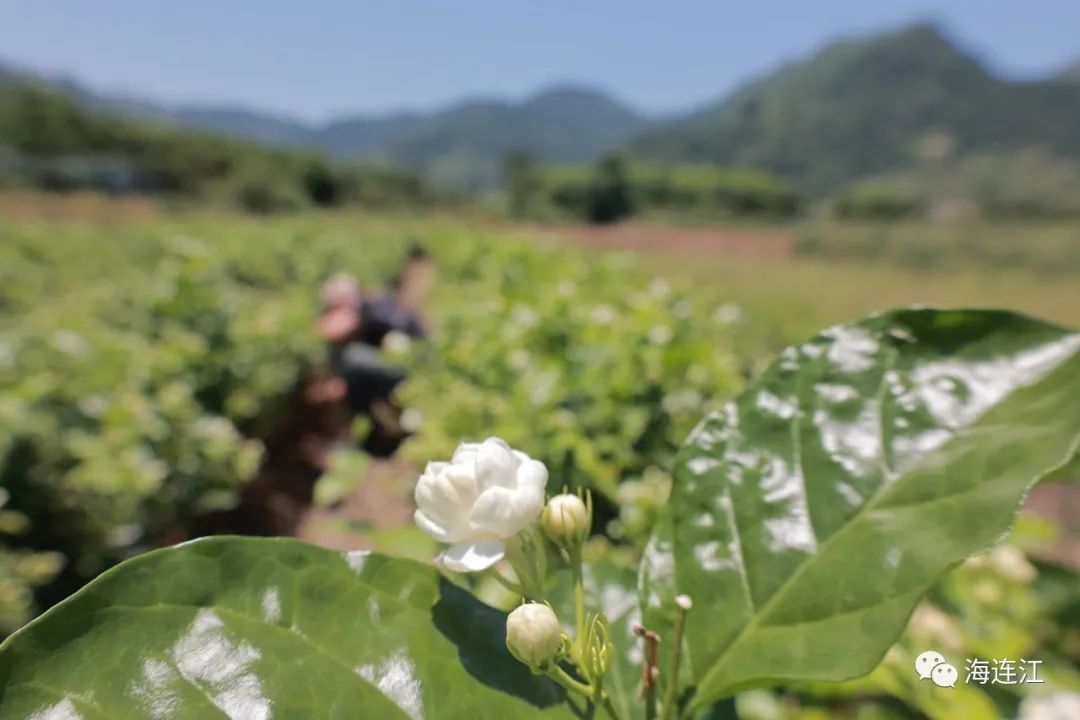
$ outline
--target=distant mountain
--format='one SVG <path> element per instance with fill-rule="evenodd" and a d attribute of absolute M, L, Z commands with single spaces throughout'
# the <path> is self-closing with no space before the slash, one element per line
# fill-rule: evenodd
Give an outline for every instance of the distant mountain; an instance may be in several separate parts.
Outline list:
<path fill-rule="evenodd" d="M 428 174 L 437 184 L 466 184 L 472 190 L 498 183 L 505 156 L 520 150 L 546 162 L 588 162 L 621 145 L 647 126 L 647 120 L 601 92 L 587 88 L 567 87 L 546 91 L 521 103 L 492 100 L 469 101 L 429 115 L 417 115 L 379 121 L 348 121 L 336 123 L 317 132 L 314 143 L 331 155 L 354 154 L 379 156 L 393 164 Z"/>
<path fill-rule="evenodd" d="M 1058 80 L 1073 83 L 1080 85 L 1080 60 L 1077 60 L 1076 62 L 1066 67 L 1057 77 Z"/>
<path fill-rule="evenodd" d="M 268 113 L 227 106 L 173 106 L 124 95 L 118 95 L 98 92 L 68 77 L 47 77 L 0 61 L 0 79 L 17 80 L 47 85 L 71 97 L 88 108 L 120 115 L 139 120 L 176 124 L 252 141 L 276 145 L 306 145 L 310 128 L 298 121 Z"/>
<path fill-rule="evenodd" d="M 484 190 L 498 184 L 507 154 L 524 151 L 542 162 L 575 163 L 592 161 L 611 151 L 660 162 L 752 167 L 771 171 L 795 182 L 805 194 L 826 194 L 863 177 L 930 168 L 937 159 L 1036 152 L 1041 157 L 1080 160 L 1080 63 L 1040 83 L 1006 81 L 987 71 L 979 61 L 962 51 L 934 24 L 918 24 L 880 35 L 836 42 L 807 60 L 789 63 L 700 110 L 662 121 L 643 116 L 598 89 L 576 86 L 555 87 L 521 102 L 477 98 L 431 112 L 344 117 L 317 126 L 267 113 L 229 107 L 171 107 L 130 98 L 101 95 L 68 80 L 48 80 L 50 84 L 90 106 L 142 119 L 179 124 L 262 143 L 319 150 L 335 160 L 364 160 L 424 174 L 440 186 L 463 190 Z"/>
<path fill-rule="evenodd" d="M 229 107 L 206 107 L 192 106 L 179 108 L 167 114 L 168 119 L 186 125 L 223 134 L 235 136 L 243 139 L 277 145 L 305 145 L 310 130 L 301 122 L 261 112 Z"/>
<path fill-rule="evenodd" d="M 768 169 L 794 180 L 810 193 L 831 190 L 855 178 L 915 164 L 936 153 L 962 154 L 1038 147 L 1051 153 L 1080 158 L 1080 92 L 1059 81 L 1011 83 L 991 75 L 979 62 L 962 52 L 934 25 L 922 24 L 871 38 L 837 42 L 805 62 L 791 64 L 747 85 L 722 101 L 654 129 L 627 146 L 631 154 L 655 160 L 753 166 Z"/>
<path fill-rule="evenodd" d="M 98 93 L 68 79 L 41 78 L 10 67 L 0 66 L 0 71 L 45 82 L 90 107 L 139 119 L 172 123 L 269 144 L 317 149 L 336 160 L 377 159 L 390 165 L 429 174 L 436 182 L 462 189 L 479 189 L 497 184 L 506 155 L 520 150 L 544 162 L 588 162 L 617 147 L 648 127 L 650 121 L 599 90 L 575 86 L 552 88 L 519 103 L 494 100 L 471 100 L 435 112 L 346 117 L 316 126 L 276 115 L 232 107 L 173 107 L 132 98 Z"/>

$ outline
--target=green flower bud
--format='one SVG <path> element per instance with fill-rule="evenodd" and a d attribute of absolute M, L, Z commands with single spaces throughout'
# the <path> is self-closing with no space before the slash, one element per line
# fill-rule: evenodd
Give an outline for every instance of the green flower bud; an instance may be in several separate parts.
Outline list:
<path fill-rule="evenodd" d="M 554 611 L 546 605 L 537 603 L 527 603 L 517 608 L 507 617 L 506 632 L 506 643 L 511 654 L 536 672 L 543 670 L 559 658 L 563 645 L 563 633 L 562 628 Z"/>
<path fill-rule="evenodd" d="M 604 616 L 597 614 L 589 617 L 583 638 L 582 648 L 581 669 L 589 681 L 598 685 L 613 664 L 615 650 L 613 645 L 610 641 L 610 634 Z"/>
<path fill-rule="evenodd" d="M 542 518 L 543 526 L 551 539 L 564 547 L 581 545 L 588 537 L 591 527 L 591 497 L 588 503 L 576 495 L 565 493 L 551 498 L 543 510 Z"/>
<path fill-rule="evenodd" d="M 547 554 L 543 539 L 535 526 L 531 526 L 514 537 L 506 541 L 507 557 L 513 569 L 524 598 L 530 600 L 538 600 L 544 596 L 544 586 L 547 575 Z"/>

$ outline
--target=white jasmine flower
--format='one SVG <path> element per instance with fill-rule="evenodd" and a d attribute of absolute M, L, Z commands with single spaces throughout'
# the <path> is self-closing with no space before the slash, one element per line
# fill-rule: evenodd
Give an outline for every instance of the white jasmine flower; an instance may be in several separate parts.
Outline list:
<path fill-rule="evenodd" d="M 672 313 L 675 317 L 684 319 L 690 317 L 693 311 L 693 306 L 688 300 L 684 299 L 677 302 L 672 308 Z"/>
<path fill-rule="evenodd" d="M 423 423 L 423 416 L 421 411 L 416 408 L 405 408 L 402 412 L 399 419 L 399 424 L 404 431 L 414 433 L 419 430 Z"/>
<path fill-rule="evenodd" d="M 54 332 L 50 339 L 52 346 L 56 349 L 66 354 L 77 357 L 82 357 L 86 355 L 89 349 L 89 346 L 85 339 L 78 333 L 68 330 L 59 330 Z"/>
<path fill-rule="evenodd" d="M 610 304 L 601 304 L 594 307 L 589 315 L 592 321 L 601 325 L 609 325 L 616 317 L 616 311 Z"/>
<path fill-rule="evenodd" d="M 514 307 L 511 314 L 512 321 L 517 325 L 524 328 L 530 328 L 536 326 L 539 321 L 539 315 L 533 308 L 523 304 L 519 304 Z"/>
<path fill-rule="evenodd" d="M 1020 583 L 1031 583 L 1037 578 L 1037 570 L 1027 559 L 1022 551 L 1012 546 L 1002 546 L 992 551 L 989 556 L 990 563 L 998 573 L 1010 580 Z"/>
<path fill-rule="evenodd" d="M 82 413 L 89 417 L 96 418 L 101 416 L 108 408 L 108 401 L 100 395 L 90 395 L 81 399 L 76 403 Z"/>
<path fill-rule="evenodd" d="M 738 323 L 742 320 L 743 314 L 742 308 L 738 305 L 734 303 L 725 303 L 717 307 L 713 317 L 716 322 L 723 324 L 734 324 Z"/>
<path fill-rule="evenodd" d="M 528 351 L 522 348 L 518 347 L 510 351 L 507 357 L 507 364 L 513 369 L 519 371 L 523 371 L 528 365 L 531 359 Z"/>
<path fill-rule="evenodd" d="M 652 327 L 648 334 L 648 338 L 651 343 L 655 345 L 665 345 L 671 341 L 674 334 L 671 328 L 665 325 L 661 325 Z"/>
<path fill-rule="evenodd" d="M 410 336 L 403 332 L 398 330 L 391 330 L 383 339 L 382 344 L 382 348 L 387 352 L 394 355 L 405 354 L 410 350 L 412 342 Z"/>
<path fill-rule="evenodd" d="M 544 507 L 544 496 L 548 475 L 546 467 L 522 452 L 511 448 L 502 439 L 491 437 L 481 443 L 462 443 L 449 462 L 430 462 L 416 485 L 415 498 L 418 508 L 414 516 L 417 525 L 436 540 L 451 545 L 436 560 L 447 569 L 462 572 L 483 571 L 504 557 L 507 542 L 536 519 Z"/>

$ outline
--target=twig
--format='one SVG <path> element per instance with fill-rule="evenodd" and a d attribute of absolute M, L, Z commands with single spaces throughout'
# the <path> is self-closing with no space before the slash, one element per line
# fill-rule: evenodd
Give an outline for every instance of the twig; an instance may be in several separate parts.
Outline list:
<path fill-rule="evenodd" d="M 644 640 L 644 663 L 642 667 L 642 684 L 638 694 L 639 699 L 644 700 L 646 720 L 655 720 L 657 716 L 656 689 L 660 674 L 659 663 L 659 652 L 660 636 L 641 625 L 634 625 L 632 629 L 633 633 Z"/>

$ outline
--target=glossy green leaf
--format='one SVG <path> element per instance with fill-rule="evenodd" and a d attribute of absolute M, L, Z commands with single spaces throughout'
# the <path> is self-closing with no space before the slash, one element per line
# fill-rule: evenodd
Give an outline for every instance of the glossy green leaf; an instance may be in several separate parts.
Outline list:
<path fill-rule="evenodd" d="M 678 459 L 671 504 L 676 587 L 695 601 L 686 632 L 700 705 L 750 685 L 802 679 L 841 680 L 870 672 L 899 633 L 915 604 L 944 569 L 997 541 L 1007 530 L 1025 493 L 1036 480 L 1074 455 L 1080 431 L 1080 334 L 1005 312 L 914 309 L 891 312 L 829 329 L 802 345 L 790 349 L 723 411 L 706 417 L 689 438 Z"/>
<path fill-rule="evenodd" d="M 567 704 L 563 691 L 545 678 L 535 676 L 509 655 L 504 646 L 505 615 L 444 580 L 435 569 L 415 562 L 362 553 L 341 554 L 287 539 L 213 538 L 142 555 L 111 570 L 0 645 L 0 717 L 105 720 L 145 718 L 263 720 L 286 718 L 457 718 L 503 720 L 510 718 L 573 718 L 581 715 Z"/>

